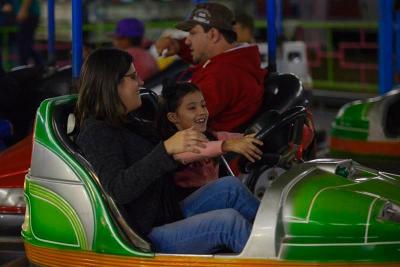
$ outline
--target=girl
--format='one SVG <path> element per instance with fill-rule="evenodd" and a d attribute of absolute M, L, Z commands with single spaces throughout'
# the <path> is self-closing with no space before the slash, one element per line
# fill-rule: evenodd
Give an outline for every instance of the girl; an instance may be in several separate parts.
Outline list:
<path fill-rule="evenodd" d="M 226 152 L 235 152 L 241 154 L 252 162 L 261 158 L 262 151 L 256 146 L 264 144 L 252 135 L 244 136 L 240 134 L 224 132 L 212 132 L 207 129 L 208 112 L 203 95 L 197 86 L 191 83 L 186 82 L 184 83 L 166 83 L 163 88 L 162 93 L 162 100 L 160 112 L 157 121 L 157 128 L 161 136 L 164 140 L 170 137 L 179 130 L 194 129 L 205 134 L 210 140 L 215 140 L 206 143 L 206 147 L 200 149 L 200 154 L 190 153 L 182 153 L 174 155 L 174 158 L 185 165 L 182 169 L 174 174 L 174 179 L 179 191 L 181 197 L 185 197 L 198 188 L 218 178 L 219 170 L 217 161 L 215 157 L 219 156 Z"/>
<path fill-rule="evenodd" d="M 201 188 L 180 202 L 176 198 L 175 187 L 170 178 L 169 174 L 177 169 L 179 163 L 174 160 L 174 155 L 185 152 L 199 152 L 206 140 L 203 134 L 193 129 L 178 131 L 166 140 L 153 142 L 149 139 L 147 127 L 140 119 L 131 121 L 128 113 L 135 111 L 141 106 L 139 87 L 144 83 L 137 74 L 132 57 L 126 52 L 115 49 L 97 49 L 89 55 L 82 67 L 76 114 L 77 122 L 80 128 L 76 141 L 98 176 L 102 186 L 126 215 L 126 219 L 136 232 L 150 240 L 156 252 L 173 253 L 210 254 L 222 247 L 227 247 L 238 254 L 246 244 L 259 204 L 258 200 L 236 179 L 232 177 L 222 178 Z"/>

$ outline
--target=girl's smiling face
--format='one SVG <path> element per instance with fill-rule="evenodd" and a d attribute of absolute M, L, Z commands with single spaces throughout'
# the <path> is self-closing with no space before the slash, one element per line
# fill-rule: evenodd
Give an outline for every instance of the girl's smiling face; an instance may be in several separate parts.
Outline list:
<path fill-rule="evenodd" d="M 197 91 L 186 94 L 181 100 L 181 102 L 176 111 L 177 112 L 171 112 L 167 114 L 168 119 L 175 124 L 178 130 L 183 130 L 189 128 L 193 126 L 195 130 L 202 132 L 206 131 L 207 127 L 207 122 L 209 114 L 206 105 L 203 95 L 200 91 Z"/>

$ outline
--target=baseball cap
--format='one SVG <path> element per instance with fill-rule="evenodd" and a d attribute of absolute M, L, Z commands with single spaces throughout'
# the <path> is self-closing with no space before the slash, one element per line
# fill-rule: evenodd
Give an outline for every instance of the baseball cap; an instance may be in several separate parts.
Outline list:
<path fill-rule="evenodd" d="M 176 25 L 176 28 L 185 31 L 190 31 L 191 28 L 198 24 L 204 25 L 212 27 L 223 30 L 233 31 L 233 25 L 235 21 L 234 15 L 230 9 L 223 5 L 216 3 L 202 3 L 197 5 L 190 15 L 186 20 L 181 22 Z"/>
<path fill-rule="evenodd" d="M 135 18 L 126 18 L 119 21 L 118 22 L 115 31 L 113 35 L 116 37 L 140 37 L 144 35 L 144 24 L 139 20 Z"/>

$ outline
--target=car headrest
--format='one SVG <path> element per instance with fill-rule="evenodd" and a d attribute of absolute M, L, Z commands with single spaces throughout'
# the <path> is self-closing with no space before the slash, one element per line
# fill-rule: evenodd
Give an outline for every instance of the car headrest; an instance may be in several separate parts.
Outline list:
<path fill-rule="evenodd" d="M 68 116 L 67 121 L 67 134 L 71 134 L 73 133 L 75 129 L 75 125 L 76 121 L 75 122 L 75 117 L 74 113 L 70 113 Z"/>
<path fill-rule="evenodd" d="M 264 95 L 263 110 L 270 109 L 274 109 L 280 112 L 284 111 L 291 107 L 299 105 L 303 106 L 307 106 L 307 101 L 304 94 L 304 90 L 302 84 L 300 80 L 296 75 L 289 73 L 284 73 L 282 74 L 273 74 L 267 77 L 265 81 L 264 89 L 265 89 Z"/>
<path fill-rule="evenodd" d="M 142 102 L 142 103 L 141 107 L 135 111 L 134 110 L 134 115 L 139 118 L 146 121 L 154 121 L 158 112 L 159 108 L 158 97 L 156 93 L 154 91 L 142 88 L 139 91 Z"/>
<path fill-rule="evenodd" d="M 65 67 L 56 71 L 47 77 L 43 79 L 43 81 L 38 85 L 37 91 L 43 98 L 47 98 L 64 95 L 70 94 L 73 82 L 72 77 L 72 69 L 69 65 L 69 67 Z"/>

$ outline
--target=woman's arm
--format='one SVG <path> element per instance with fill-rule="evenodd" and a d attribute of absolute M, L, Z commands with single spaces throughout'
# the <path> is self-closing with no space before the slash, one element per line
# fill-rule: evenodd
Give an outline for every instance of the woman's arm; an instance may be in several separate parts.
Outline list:
<path fill-rule="evenodd" d="M 128 147 L 123 143 L 120 132 L 110 127 L 106 127 L 101 123 L 93 125 L 78 136 L 78 143 L 88 160 L 93 166 L 98 176 L 103 187 L 113 198 L 118 204 L 125 204 L 142 195 L 144 191 L 148 189 L 151 184 L 167 173 L 174 170 L 177 166 L 176 162 L 167 153 L 163 144 L 161 142 L 148 153 L 143 153 L 147 150 L 143 146 L 143 140 L 140 136 L 134 135 L 131 137 L 136 139 L 137 146 Z M 130 165 L 126 161 L 125 153 L 139 153 L 143 155 L 138 155 L 139 160 Z"/>

